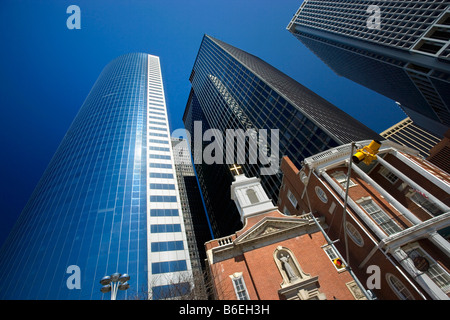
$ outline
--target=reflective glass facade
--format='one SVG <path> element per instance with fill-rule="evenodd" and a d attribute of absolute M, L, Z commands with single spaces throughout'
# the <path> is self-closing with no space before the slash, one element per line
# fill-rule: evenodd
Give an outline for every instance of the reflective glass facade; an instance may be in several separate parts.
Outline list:
<path fill-rule="evenodd" d="M 288 155 L 298 167 L 303 159 L 317 153 L 341 144 L 364 139 L 379 138 L 379 135 L 327 101 L 309 90 L 294 80 L 260 59 L 252 55 L 205 34 L 190 77 L 192 87 L 183 119 L 186 129 L 192 134 L 191 143 L 196 140 L 194 127 L 196 121 L 201 121 L 203 133 L 209 129 L 219 129 L 225 138 L 227 129 L 258 130 L 267 128 L 270 137 L 270 129 L 279 129 L 279 156 Z M 204 162 L 195 166 L 213 232 L 216 237 L 229 235 L 241 227 L 238 213 L 230 194 L 232 177 L 228 164 L 208 164 Z M 281 172 L 271 175 L 260 175 L 261 163 L 249 164 L 248 157 L 242 169 L 247 176 L 258 176 L 270 198 L 276 203 L 281 183 Z M 194 147 L 192 150 L 194 158 L 199 149 Z M 212 142 L 203 141 L 203 149 Z"/>
<path fill-rule="evenodd" d="M 174 174 L 163 86 L 158 57 L 142 53 L 134 53 L 119 57 L 106 66 L 96 82 L 60 145 L 0 252 L 0 267 L 4 277 L 0 283 L 0 299 L 110 299 L 110 293 L 101 294 L 99 281 L 103 277 L 116 272 L 130 274 L 129 289 L 118 293 L 118 299 L 137 298 L 161 298 L 161 287 L 166 292 L 177 282 L 178 276 L 190 272 L 190 262 L 183 221 L 179 214 L 180 204 L 177 194 L 178 187 Z M 77 266 L 80 273 L 67 272 L 70 266 Z M 153 116 L 159 117 L 157 124 L 153 124 Z M 78 274 L 80 288 L 69 285 L 78 282 Z M 158 139 L 149 138 L 158 131 Z M 190 284 L 183 283 L 183 289 Z"/>
<path fill-rule="evenodd" d="M 371 89 L 400 103 L 403 110 L 416 123 L 426 129 L 442 137 L 450 125 L 450 6 L 447 0 L 409 1 L 335 0 L 331 1 L 313 0 L 305 0 L 286 28 L 336 73 Z M 380 17 L 378 27 L 373 25 L 377 11 Z"/>

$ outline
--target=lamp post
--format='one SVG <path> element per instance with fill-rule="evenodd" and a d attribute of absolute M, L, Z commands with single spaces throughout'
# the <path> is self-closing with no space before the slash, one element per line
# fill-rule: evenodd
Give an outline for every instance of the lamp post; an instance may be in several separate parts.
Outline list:
<path fill-rule="evenodd" d="M 99 290 L 103 293 L 106 293 L 111 291 L 111 300 L 116 300 L 117 292 L 117 290 L 126 290 L 130 287 L 127 281 L 129 281 L 130 277 L 128 274 L 113 273 L 112 275 L 103 277 L 100 281 L 100 284 L 102 284 L 102 288 Z"/>

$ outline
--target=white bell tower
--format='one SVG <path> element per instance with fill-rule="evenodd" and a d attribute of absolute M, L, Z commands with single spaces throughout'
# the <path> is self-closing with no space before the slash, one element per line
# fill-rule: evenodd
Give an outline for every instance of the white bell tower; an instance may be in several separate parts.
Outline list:
<path fill-rule="evenodd" d="M 250 178 L 246 177 L 239 169 L 242 167 L 234 165 L 230 170 L 235 172 L 234 181 L 231 187 L 231 197 L 235 202 L 241 217 L 241 222 L 245 224 L 245 219 L 252 216 L 271 211 L 278 210 L 277 208 L 268 197 L 261 184 L 260 179 L 255 177 Z"/>

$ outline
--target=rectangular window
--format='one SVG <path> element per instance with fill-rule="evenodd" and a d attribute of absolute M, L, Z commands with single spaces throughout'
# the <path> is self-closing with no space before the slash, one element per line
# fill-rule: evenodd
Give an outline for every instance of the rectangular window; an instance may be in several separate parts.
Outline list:
<path fill-rule="evenodd" d="M 382 166 L 378 172 L 380 174 L 384 177 L 390 182 L 393 184 L 398 181 L 399 178 L 394 174 L 387 169 L 388 168 L 383 167 Z"/>
<path fill-rule="evenodd" d="M 176 209 L 150 209 L 150 216 L 155 216 L 153 217 L 160 216 L 178 216 L 179 214 L 178 210 Z"/>
<path fill-rule="evenodd" d="M 161 262 L 152 263 L 152 274 L 156 274 L 174 272 L 187 270 L 187 265 L 185 260 L 179 260 L 175 261 L 171 261 Z"/>
<path fill-rule="evenodd" d="M 170 149 L 165 147 L 161 147 L 149 146 L 149 150 L 158 151 L 170 152 Z"/>
<path fill-rule="evenodd" d="M 159 133 L 149 132 L 148 134 L 149 136 L 164 137 L 168 137 L 168 136 L 167 134 Z"/>
<path fill-rule="evenodd" d="M 425 196 L 420 193 L 416 191 L 414 191 L 409 197 L 411 200 L 428 212 L 432 215 L 435 216 L 439 215 L 443 213 L 444 213 L 441 209 L 432 202 L 428 200 Z"/>
<path fill-rule="evenodd" d="M 175 190 L 175 185 L 173 184 L 163 184 L 151 183 L 150 185 L 150 189 L 161 190 Z"/>
<path fill-rule="evenodd" d="M 160 173 L 152 172 L 150 174 L 150 178 L 156 178 L 169 179 L 173 179 L 173 174 L 164 173 Z"/>
<path fill-rule="evenodd" d="M 170 155 L 162 155 L 154 154 L 150 154 L 149 157 L 150 159 L 154 159 L 169 160 L 171 159 Z"/>
<path fill-rule="evenodd" d="M 184 283 L 179 283 L 166 285 L 156 286 L 152 287 L 152 300 L 156 300 L 167 299 L 173 298 L 185 295 L 189 293 L 191 289 L 191 285 L 187 282 L 182 282 Z"/>
<path fill-rule="evenodd" d="M 151 110 L 162 111 L 166 111 L 162 108 L 150 107 L 147 107 Z"/>
<path fill-rule="evenodd" d="M 333 173 L 332 175 L 336 180 L 345 190 L 346 187 L 348 175 L 341 171 L 340 171 Z M 349 187 L 352 187 L 358 185 L 351 180 L 353 179 L 350 179 L 349 183 Z"/>
<path fill-rule="evenodd" d="M 149 126 L 149 129 L 154 130 L 162 131 L 166 131 L 167 129 L 166 128 L 162 128 L 158 127 Z"/>
<path fill-rule="evenodd" d="M 242 275 L 241 275 L 236 278 L 233 275 L 232 279 L 233 285 L 235 290 L 236 296 L 238 300 L 250 300 L 244 280 Z"/>
<path fill-rule="evenodd" d="M 150 201 L 153 202 L 177 202 L 177 197 L 175 196 L 159 196 L 154 195 L 150 196 Z"/>
<path fill-rule="evenodd" d="M 183 241 L 168 241 L 166 242 L 152 242 L 151 245 L 151 252 L 174 251 L 179 250 L 183 250 L 184 248 Z"/>
<path fill-rule="evenodd" d="M 412 260 L 418 257 L 422 257 L 426 258 L 429 264 L 429 269 L 425 272 L 436 285 L 440 288 L 446 293 L 450 293 L 450 274 L 443 268 L 421 248 L 416 246 L 415 248 L 405 251 Z"/>
<path fill-rule="evenodd" d="M 152 143 L 168 144 L 169 144 L 168 141 L 160 140 L 153 139 L 149 139 L 149 142 Z"/>
<path fill-rule="evenodd" d="M 153 111 L 149 111 L 151 112 L 151 115 L 160 115 L 165 116 L 165 114 L 160 112 Z M 165 111 L 162 109 L 158 109 L 156 110 Z M 151 109 L 157 109 L 155 108 L 148 108 Z"/>
<path fill-rule="evenodd" d="M 380 227 L 384 231 L 389 235 L 391 235 L 401 231 L 402 230 L 392 219 L 389 215 L 385 212 L 371 199 L 370 200 L 366 200 L 360 203 L 362 207 L 373 219 Z"/>
<path fill-rule="evenodd" d="M 161 120 L 165 121 L 166 119 L 163 117 L 159 117 L 150 115 L 149 117 L 150 119 Z"/>
<path fill-rule="evenodd" d="M 332 246 L 330 245 L 326 246 L 323 249 L 332 263 L 334 259 L 340 258 L 339 257 L 338 255 Z M 338 269 L 336 265 L 333 262 L 333 265 L 338 271 L 342 271 L 347 270 L 344 268 Z"/>
<path fill-rule="evenodd" d="M 166 233 L 177 232 L 181 232 L 181 225 L 179 224 L 157 224 L 155 225 L 151 225 L 151 233 Z"/>
<path fill-rule="evenodd" d="M 154 163 L 150 163 L 149 166 L 151 168 L 156 168 L 167 169 L 171 169 L 172 167 L 172 165 L 170 164 Z"/>
<path fill-rule="evenodd" d="M 289 200 L 293 206 L 295 208 L 296 208 L 298 203 L 297 200 L 290 190 L 289 189 L 287 195 Z"/>
<path fill-rule="evenodd" d="M 149 124 L 153 124 L 158 125 L 166 126 L 166 123 L 155 121 L 149 121 Z"/>

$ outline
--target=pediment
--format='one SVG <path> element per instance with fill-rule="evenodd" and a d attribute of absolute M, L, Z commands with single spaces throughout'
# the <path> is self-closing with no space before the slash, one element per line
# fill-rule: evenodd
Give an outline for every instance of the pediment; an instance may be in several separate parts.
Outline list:
<path fill-rule="evenodd" d="M 237 245 L 253 241 L 261 240 L 261 239 L 279 234 L 285 233 L 299 228 L 305 227 L 310 225 L 311 223 L 309 219 L 293 218 L 287 218 L 265 217 L 260 221 L 253 226 L 248 230 L 235 239 L 234 243 Z"/>

